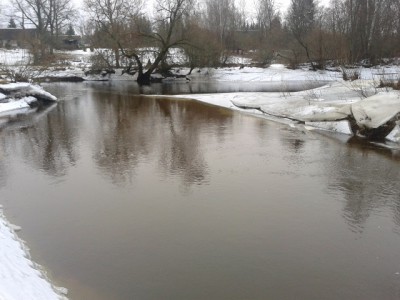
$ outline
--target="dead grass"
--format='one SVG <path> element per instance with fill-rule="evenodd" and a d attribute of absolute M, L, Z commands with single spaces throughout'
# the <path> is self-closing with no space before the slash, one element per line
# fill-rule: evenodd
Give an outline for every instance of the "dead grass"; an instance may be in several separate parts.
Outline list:
<path fill-rule="evenodd" d="M 389 81 L 380 80 L 379 88 L 392 88 L 394 90 L 400 90 L 400 79 L 397 80 Z"/>

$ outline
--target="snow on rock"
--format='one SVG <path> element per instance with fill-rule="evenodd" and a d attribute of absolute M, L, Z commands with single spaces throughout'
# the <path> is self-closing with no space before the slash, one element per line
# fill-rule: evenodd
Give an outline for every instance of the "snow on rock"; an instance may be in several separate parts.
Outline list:
<path fill-rule="evenodd" d="M 32 106 L 35 105 L 38 100 L 56 102 L 57 98 L 44 90 L 39 86 L 33 85 L 29 83 L 11 83 L 9 84 L 0 84 L 0 114 L 3 114 L 7 112 L 17 110 L 24 109 L 28 109 Z"/>
<path fill-rule="evenodd" d="M 36 264 L 31 261 L 27 250 L 22 241 L 18 239 L 12 226 L 4 217 L 3 213 L 0 210 L 0 241 L 1 245 L 0 250 L 0 300 L 40 300 L 65 299 L 47 279 L 45 275 Z"/>
<path fill-rule="evenodd" d="M 10 97 L 15 96 L 19 98 L 25 96 L 32 96 L 39 99 L 50 101 L 57 101 L 57 98 L 51 94 L 45 91 L 42 87 L 28 83 L 10 83 L 8 84 L 0 84 L 0 92 L 9 96 Z"/>
<path fill-rule="evenodd" d="M 380 93 L 353 104 L 351 108 L 353 115 L 357 123 L 361 126 L 372 129 L 377 128 L 385 124 L 391 120 L 399 114 L 400 114 L 400 94 L 396 92 L 387 92 L 385 93 Z"/>
<path fill-rule="evenodd" d="M 17 100 L 4 103 L 0 103 L 0 114 L 10 111 L 22 109 L 29 109 L 30 107 L 30 106 L 25 100 L 21 99 L 22 100 Z M 35 99 L 36 101 L 36 98 Z"/>
<path fill-rule="evenodd" d="M 351 110 L 352 114 L 350 119 L 353 131 L 358 135 L 360 135 L 370 139 L 383 139 L 393 131 L 398 126 L 396 122 L 400 119 L 400 93 L 393 91 L 392 92 L 380 93 L 358 102 L 351 105 Z"/>
<path fill-rule="evenodd" d="M 399 121 L 398 123 L 395 127 L 388 135 L 386 138 L 387 139 L 390 141 L 398 143 L 400 143 L 400 128 Z"/>

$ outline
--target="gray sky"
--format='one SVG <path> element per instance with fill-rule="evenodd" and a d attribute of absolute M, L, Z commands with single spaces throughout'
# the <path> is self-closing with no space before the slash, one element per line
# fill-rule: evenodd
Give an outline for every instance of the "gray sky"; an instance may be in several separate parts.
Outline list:
<path fill-rule="evenodd" d="M 250 18 L 254 17 L 254 3 L 258 0 L 235 0 L 240 7 L 244 6 L 246 11 L 248 12 Z M 8 22 L 8 16 L 6 19 L 4 16 L 4 11 L 1 7 L 7 5 L 8 0 L 0 0 L 0 26 L 6 26 Z M 278 7 L 283 14 L 284 15 L 289 5 L 291 0 L 275 0 Z M 79 8 L 83 8 L 82 5 L 83 0 L 72 0 L 76 7 Z M 321 5 L 327 6 L 329 2 L 329 0 L 318 0 Z M 148 7 L 152 7 L 152 4 L 153 0 L 146 0 Z"/>
<path fill-rule="evenodd" d="M 254 3 L 258 0 L 235 0 L 239 6 L 242 2 L 246 8 L 246 10 L 250 12 L 254 11 Z M 282 13 L 286 12 L 291 0 L 275 0 L 277 5 L 281 11 Z M 319 0 L 318 2 L 323 5 L 327 6 L 329 2 L 329 0 Z M 79 7 L 83 1 L 84 0 L 73 0 L 74 3 Z M 147 0 L 146 2 L 149 7 L 153 6 L 152 5 L 153 0 Z"/>

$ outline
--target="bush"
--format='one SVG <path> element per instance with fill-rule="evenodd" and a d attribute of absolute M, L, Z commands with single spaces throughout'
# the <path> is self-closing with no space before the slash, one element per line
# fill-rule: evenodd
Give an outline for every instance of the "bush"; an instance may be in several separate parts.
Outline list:
<path fill-rule="evenodd" d="M 343 80 L 348 81 L 353 81 L 359 79 L 360 79 L 360 72 L 358 70 L 354 69 L 347 69 L 343 67 L 341 67 L 342 75 Z"/>
<path fill-rule="evenodd" d="M 391 81 L 383 80 L 381 79 L 380 81 L 379 88 L 391 88 L 395 90 L 400 90 L 400 79 Z"/>

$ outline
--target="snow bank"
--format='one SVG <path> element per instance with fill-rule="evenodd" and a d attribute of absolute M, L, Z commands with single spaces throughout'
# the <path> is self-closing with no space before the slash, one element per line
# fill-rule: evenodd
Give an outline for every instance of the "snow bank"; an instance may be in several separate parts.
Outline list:
<path fill-rule="evenodd" d="M 42 87 L 28 83 L 12 83 L 8 84 L 0 84 L 0 92 L 4 94 L 13 96 L 17 96 L 21 97 L 21 95 L 26 96 L 32 96 L 43 100 L 52 101 L 57 101 L 57 98 L 53 95 L 45 91 Z"/>
<path fill-rule="evenodd" d="M 37 100 L 36 98 L 32 97 L 24 97 L 23 99 L 17 100 L 5 103 L 0 103 L 0 116 L 10 111 L 19 110 L 30 109 L 30 103 L 36 102 Z"/>
<path fill-rule="evenodd" d="M 288 70 L 284 65 L 276 64 L 267 68 L 249 67 L 247 66 L 243 68 L 238 67 L 232 68 L 223 68 L 213 69 L 209 68 L 201 69 L 200 73 L 196 72 L 189 76 L 192 79 L 201 79 L 207 77 L 213 80 L 218 81 L 245 82 L 264 82 L 268 81 L 273 82 L 278 82 L 282 85 L 292 81 L 310 82 L 321 81 L 333 81 L 341 78 L 341 74 L 337 72 L 322 71 L 314 72 L 307 69 Z"/>
<path fill-rule="evenodd" d="M 29 83 L 11 83 L 9 84 L 0 84 L 0 114 L 4 114 L 11 111 L 23 109 L 28 109 L 36 104 L 39 100 L 55 102 L 57 98 L 44 90 L 39 86 L 33 85 Z"/>
<path fill-rule="evenodd" d="M 368 81 L 358 81 L 350 83 L 337 80 L 322 87 L 304 91 L 291 93 L 237 93 L 176 96 L 182 98 L 190 98 L 220 106 L 242 110 L 251 110 L 252 114 L 256 110 L 274 118 L 292 120 L 292 124 L 301 123 L 307 124 L 306 128 L 314 128 L 347 134 L 353 134 L 353 131 L 370 138 L 378 138 L 383 137 L 390 132 L 387 138 L 392 141 L 400 142 L 400 133 L 399 126 L 394 123 L 400 116 L 400 93 L 396 91 L 381 92 Z"/>
<path fill-rule="evenodd" d="M 387 92 L 385 93 L 380 93 L 353 104 L 351 108 L 353 116 L 359 125 L 369 128 L 374 129 L 379 127 L 385 124 L 392 119 L 397 115 L 400 114 L 400 93 L 394 92 Z"/>
<path fill-rule="evenodd" d="M 57 292 L 55 287 L 53 287 L 47 279 L 43 271 L 36 264 L 31 261 L 27 250 L 23 243 L 16 235 L 11 224 L 5 219 L 0 206 L 0 240 L 1 244 L 0 251 L 0 300 L 38 300 L 67 299 Z"/>

